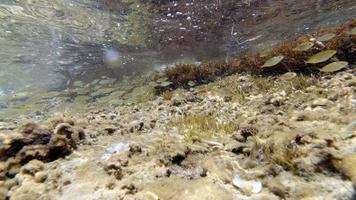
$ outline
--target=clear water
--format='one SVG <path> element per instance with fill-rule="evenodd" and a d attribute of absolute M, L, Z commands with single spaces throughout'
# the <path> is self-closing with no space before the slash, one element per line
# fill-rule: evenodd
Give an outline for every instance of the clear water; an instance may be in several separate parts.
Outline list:
<path fill-rule="evenodd" d="M 0 0 L 0 112 L 8 114 L 9 109 L 24 109 L 20 105 L 43 101 L 43 95 L 52 91 L 65 91 L 91 83 L 90 87 L 94 88 L 101 80 L 114 81 L 114 86 L 131 85 L 126 82 L 132 78 L 177 62 L 198 62 L 214 59 L 224 59 L 270 46 L 270 45 L 322 27 L 341 23 L 356 16 L 356 5 L 354 0 L 327 1 L 323 0 L 297 1 L 293 0 L 228 0 L 224 1 L 218 0 L 211 1 L 181 0 L 177 1 L 163 0 L 147 1 L 134 0 Z M 47 105 L 57 105 L 59 94 L 48 95 Z M 64 102 L 73 102 L 77 96 L 68 95 Z M 29 107 L 26 111 L 38 111 L 38 107 Z M 134 89 L 126 86 L 120 90 L 130 90 Z M 95 97 L 84 102 L 95 101 Z"/>

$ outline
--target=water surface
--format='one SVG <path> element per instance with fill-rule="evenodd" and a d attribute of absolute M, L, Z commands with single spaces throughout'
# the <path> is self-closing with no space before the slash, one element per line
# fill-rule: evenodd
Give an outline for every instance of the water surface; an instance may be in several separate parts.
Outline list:
<path fill-rule="evenodd" d="M 124 86 L 132 77 L 165 67 L 178 62 L 199 62 L 207 60 L 232 58 L 237 55 L 270 47 L 273 44 L 325 26 L 330 26 L 341 23 L 356 16 L 356 6 L 353 0 L 330 1 L 318 0 L 305 1 L 279 0 L 258 1 L 254 0 L 200 1 L 188 0 L 174 1 L 110 0 L 21 0 L 1 0 L 0 5 L 0 97 L 0 112 L 30 102 L 46 102 L 47 108 L 66 102 L 74 102 L 77 96 L 86 100 L 78 104 L 95 101 L 113 92 L 107 91 L 97 96 L 91 94 L 103 88 L 116 88 L 123 86 L 118 90 L 132 92 L 133 88 Z M 54 91 L 66 91 L 67 96 L 59 98 L 57 93 L 48 94 Z M 126 84 L 137 86 L 146 83 L 144 79 L 133 84 Z M 36 106 L 25 109 L 34 111 L 45 106 Z M 99 85 L 100 81 L 109 83 Z"/>

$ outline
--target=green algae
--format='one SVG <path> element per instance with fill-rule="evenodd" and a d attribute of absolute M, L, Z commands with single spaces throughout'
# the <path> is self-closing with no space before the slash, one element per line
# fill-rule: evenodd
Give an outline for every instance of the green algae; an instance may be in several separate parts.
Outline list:
<path fill-rule="evenodd" d="M 328 41 L 336 37 L 336 34 L 332 33 L 328 33 L 326 34 L 325 34 L 317 38 L 317 41 L 324 42 Z"/>
<path fill-rule="evenodd" d="M 315 64 L 324 62 L 328 60 L 335 55 L 337 51 L 335 50 L 327 50 L 320 52 L 310 57 L 306 62 L 306 63 L 311 64 Z"/>
<path fill-rule="evenodd" d="M 265 62 L 261 67 L 261 68 L 265 68 L 272 67 L 280 63 L 284 58 L 284 56 L 282 55 L 277 56 L 273 57 Z"/>
<path fill-rule="evenodd" d="M 348 65 L 348 62 L 344 61 L 336 61 L 338 62 L 333 62 L 327 65 L 320 69 L 321 72 L 335 72 L 340 70 L 344 68 Z"/>
<path fill-rule="evenodd" d="M 223 122 L 219 122 L 216 117 L 212 116 L 200 115 L 189 115 L 181 118 L 176 121 L 172 122 L 172 126 L 177 127 L 184 136 L 186 142 L 191 142 L 195 137 L 201 138 L 205 138 L 207 139 L 215 136 L 227 134 L 231 134 L 239 128 L 234 122 L 230 121 Z"/>
<path fill-rule="evenodd" d="M 305 42 L 300 44 L 292 50 L 296 51 L 306 51 L 313 47 L 314 45 L 314 43 L 312 42 Z"/>

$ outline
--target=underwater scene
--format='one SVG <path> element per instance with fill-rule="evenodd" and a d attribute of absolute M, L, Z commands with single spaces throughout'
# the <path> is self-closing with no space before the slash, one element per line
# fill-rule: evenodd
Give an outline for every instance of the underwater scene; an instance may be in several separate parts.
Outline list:
<path fill-rule="evenodd" d="M 247 200 L 356 200 L 356 3 L 352 0 L 145 0 L 0 0 L 0 200 Z"/>

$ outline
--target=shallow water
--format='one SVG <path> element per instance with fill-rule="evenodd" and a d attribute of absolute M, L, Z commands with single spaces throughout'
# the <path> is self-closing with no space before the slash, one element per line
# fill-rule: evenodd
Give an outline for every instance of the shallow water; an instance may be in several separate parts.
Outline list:
<path fill-rule="evenodd" d="M 22 0 L 1 0 L 0 5 L 0 83 L 0 112 L 4 115 L 11 116 L 19 114 L 18 110 L 29 112 L 44 112 L 54 107 L 59 111 L 66 111 L 69 103 L 81 106 L 105 97 L 102 104 L 112 103 L 108 95 L 116 92 L 115 101 L 122 99 L 139 99 L 142 92 L 151 91 L 143 87 L 149 78 L 131 80 L 130 76 L 143 74 L 179 62 L 200 62 L 205 60 L 230 58 L 239 54 L 266 48 L 275 43 L 321 27 L 341 23 L 356 16 L 356 6 L 353 0 L 331 1 L 316 0 L 308 1 L 275 0 L 261 1 L 250 0 L 206 1 L 183 0 L 179 1 L 152 1 L 148 2 L 137 0 L 97 0 Z M 65 91 L 60 94 L 52 91 Z"/>

